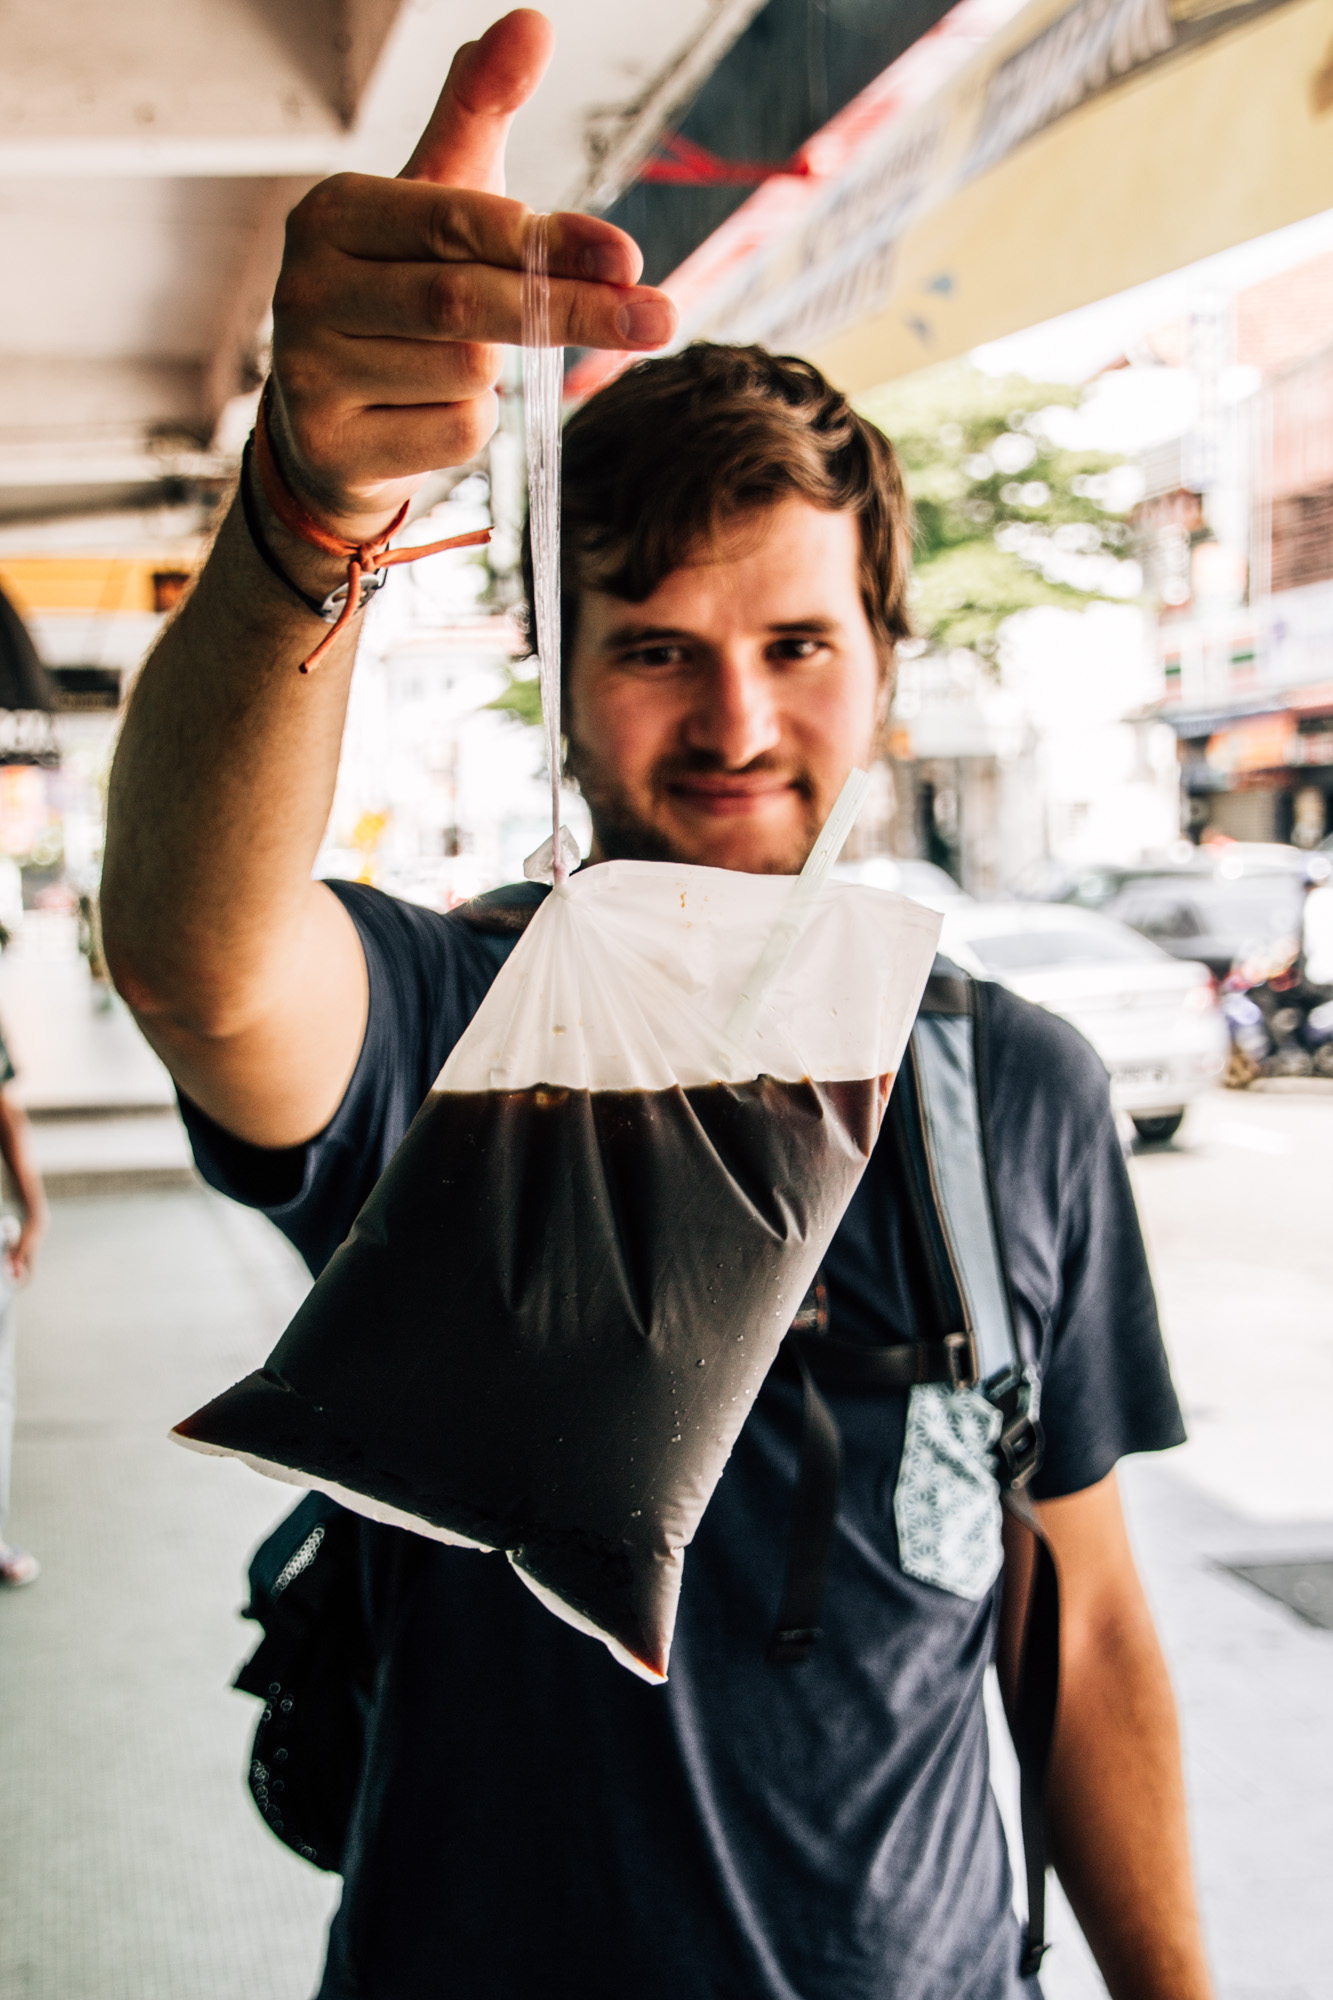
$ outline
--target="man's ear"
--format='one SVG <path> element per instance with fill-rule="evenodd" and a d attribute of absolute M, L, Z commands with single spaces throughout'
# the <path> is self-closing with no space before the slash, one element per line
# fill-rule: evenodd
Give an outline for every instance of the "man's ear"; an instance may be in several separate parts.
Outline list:
<path fill-rule="evenodd" d="M 881 655 L 881 672 L 875 710 L 875 727 L 873 739 L 874 754 L 881 755 L 887 749 L 888 725 L 894 695 L 896 691 L 897 668 L 896 651 L 890 647 Z"/>

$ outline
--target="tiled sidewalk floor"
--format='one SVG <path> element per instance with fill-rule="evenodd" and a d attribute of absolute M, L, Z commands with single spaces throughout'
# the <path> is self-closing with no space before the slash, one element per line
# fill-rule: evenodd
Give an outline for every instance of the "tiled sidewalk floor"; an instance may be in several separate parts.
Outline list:
<path fill-rule="evenodd" d="M 254 1632 L 237 1618 L 247 1552 L 292 1501 L 282 1490 L 237 1467 L 191 1455 L 166 1442 L 169 1425 L 261 1359 L 303 1288 L 303 1273 L 267 1225 L 198 1190 L 59 1200 L 40 1272 L 21 1308 L 22 1367 L 13 1535 L 40 1554 L 44 1574 L 32 1588 L 0 1597 L 0 1758 L 4 1772 L 0 1833 L 0 1993 L 4 2000 L 303 2000 L 312 1991 L 336 1885 L 281 1849 L 254 1815 L 241 1779 L 255 1704 L 227 1688 Z"/>

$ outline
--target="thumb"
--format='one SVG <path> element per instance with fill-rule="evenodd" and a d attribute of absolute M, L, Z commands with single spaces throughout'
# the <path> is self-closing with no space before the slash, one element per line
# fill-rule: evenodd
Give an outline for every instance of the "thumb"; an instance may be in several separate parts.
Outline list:
<path fill-rule="evenodd" d="M 504 150 L 511 118 L 534 92 L 549 62 L 555 33 L 546 16 L 527 8 L 515 10 L 493 24 L 478 41 L 466 44 L 457 51 L 432 116 L 401 176 L 492 193 L 504 193 Z"/>

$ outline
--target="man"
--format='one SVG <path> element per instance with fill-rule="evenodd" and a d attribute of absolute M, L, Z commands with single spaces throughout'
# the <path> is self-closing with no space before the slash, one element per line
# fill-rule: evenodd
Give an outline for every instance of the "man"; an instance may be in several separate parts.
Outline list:
<path fill-rule="evenodd" d="M 892 1502 L 905 1424 L 902 1396 L 838 1396 L 846 1469 L 820 1643 L 799 1668 L 767 1664 L 792 1505 L 799 1415 L 793 1389 L 774 1378 L 756 1405 L 688 1557 L 669 1685 L 652 1690 L 549 1616 L 498 1561 L 430 1546 L 393 1598 L 394 1530 L 364 1528 L 367 1596 L 381 1661 L 322 2000 L 624 2000 L 1012 2000 L 1025 1993 L 1002 1834 L 989 1790 L 981 1685 L 1000 1615 L 995 1587 L 976 1600 L 911 1580 L 897 1561 Z M 178 1080 L 198 1159 L 212 1182 L 269 1213 L 318 1269 L 332 1252 L 513 941 L 483 911 L 442 917 L 309 876 L 332 796 L 354 638 L 342 639 L 310 677 L 296 671 L 323 629 L 273 570 L 234 505 L 193 594 L 141 675 L 116 760 L 104 895 L 107 952 L 119 984 Z M 572 422 L 566 442 L 566 669 L 571 763 L 594 814 L 595 850 L 784 873 L 798 867 L 850 768 L 871 755 L 904 622 L 906 515 L 891 451 L 812 370 L 743 350 L 701 348 L 621 380 Z M 1101 1067 L 1071 1030 L 997 991 L 989 1041 L 991 1108 L 1016 1309 L 1042 1353 L 1050 1454 L 1037 1494 L 1064 1582 L 1063 1693 L 1048 1800 L 1055 1858 L 1114 1994 L 1126 2000 L 1206 2000 L 1170 1690 L 1126 1542 L 1112 1468 L 1121 1453 L 1174 1443 L 1180 1430 Z M 281 473 L 311 515 L 357 542 L 379 534 L 427 467 L 466 460 L 490 432 L 497 343 L 518 338 L 522 212 L 497 195 L 505 127 L 545 67 L 550 29 L 523 11 L 462 52 L 404 181 L 334 180 L 295 211 L 276 299 L 271 425 Z M 672 333 L 670 303 L 638 285 L 634 246 L 605 223 L 563 216 L 553 222 L 553 335 L 576 344 L 652 349 Z M 892 1169 L 879 1150 L 825 1264 L 835 1325 L 849 1338 L 911 1338 L 916 1314 Z M 306 596 L 331 590 L 342 569 L 283 527 L 253 486 L 255 529 Z"/>

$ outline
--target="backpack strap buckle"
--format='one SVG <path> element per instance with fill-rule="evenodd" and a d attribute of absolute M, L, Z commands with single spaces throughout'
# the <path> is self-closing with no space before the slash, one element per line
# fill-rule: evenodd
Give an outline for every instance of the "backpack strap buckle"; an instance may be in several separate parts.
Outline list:
<path fill-rule="evenodd" d="M 955 1389 L 973 1387 L 978 1382 L 978 1361 L 975 1337 L 970 1330 L 945 1334 L 939 1344 L 943 1352 L 947 1373 L 946 1379 L 950 1387 Z"/>
<path fill-rule="evenodd" d="M 770 1664 L 781 1665 L 798 1664 L 805 1660 L 813 1646 L 821 1635 L 819 1626 L 802 1626 L 801 1627 L 779 1628 L 774 1634 L 768 1648 L 766 1657 Z"/>
<path fill-rule="evenodd" d="M 1015 1367 L 989 1379 L 984 1386 L 987 1399 L 1001 1413 L 1001 1431 L 992 1449 L 993 1468 L 1001 1491 L 1017 1491 L 1025 1487 L 1039 1468 L 1044 1454 L 1044 1437 L 1037 1415 L 1037 1400 L 1032 1380 L 1025 1370 Z"/>

